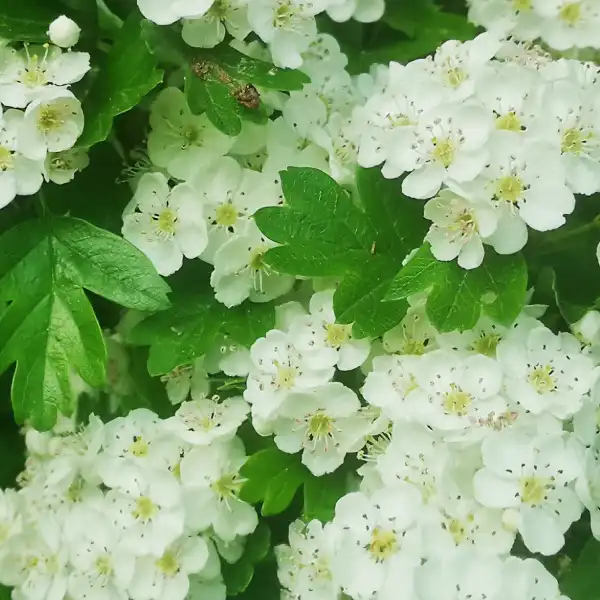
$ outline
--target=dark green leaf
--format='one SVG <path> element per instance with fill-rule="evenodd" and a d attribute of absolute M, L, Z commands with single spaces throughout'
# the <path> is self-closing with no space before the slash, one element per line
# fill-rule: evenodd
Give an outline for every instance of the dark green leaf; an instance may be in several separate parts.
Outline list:
<path fill-rule="evenodd" d="M 560 584 L 561 592 L 572 600 L 600 600 L 600 587 L 598 584 L 598 575 L 600 568 L 600 542 L 591 538 L 584 547 L 582 551 L 577 558 L 570 566 L 569 570 L 561 580 Z"/>
<path fill-rule="evenodd" d="M 141 99 L 162 81 L 163 72 L 157 68 L 156 60 L 149 50 L 142 35 L 141 22 L 136 14 L 132 14 L 124 24 L 98 75 L 83 105 L 86 120 L 84 132 L 78 142 L 79 147 L 90 147 L 107 139 L 110 133 L 113 120 L 116 116 L 129 110 L 138 104 Z"/>
<path fill-rule="evenodd" d="M 319 519 L 324 523 L 332 520 L 335 513 L 335 506 L 337 502 L 346 492 L 346 474 L 343 469 L 339 469 L 331 474 L 319 477 L 309 476 L 304 483 L 304 508 L 303 512 L 306 520 Z"/>
<path fill-rule="evenodd" d="M 144 19 L 141 23 L 141 34 L 149 50 L 155 57 L 159 61 L 177 67 L 182 67 L 190 63 L 192 49 L 186 45 L 181 36 L 180 31 L 174 28 L 158 25 L 148 20 Z"/>
<path fill-rule="evenodd" d="M 130 332 L 130 342 L 137 344 L 151 346 L 148 364 L 150 375 L 162 375 L 203 355 L 214 344 L 218 337 L 228 335 L 230 339 L 243 345 L 250 345 L 274 326 L 274 309 L 273 305 L 246 304 L 228 310 L 215 299 L 212 288 L 199 291 L 176 291 L 171 298 L 172 304 L 171 309 L 151 316 L 140 323 Z"/>
<path fill-rule="evenodd" d="M 50 24 L 60 13 L 48 3 L 41 0 L 1 0 L 0 5 L 0 37 L 9 40 L 32 42 L 48 42 L 47 32 Z"/>
<path fill-rule="evenodd" d="M 236 563 L 230 564 L 224 561 L 221 566 L 221 570 L 226 587 L 228 596 L 236 596 L 242 593 L 251 583 L 254 573 L 254 568 L 252 564 L 242 559 Z"/>
<path fill-rule="evenodd" d="M 269 551 L 271 543 L 271 532 L 269 526 L 264 522 L 260 522 L 255 531 L 247 538 L 244 553 L 244 558 L 253 564 L 256 564 L 262 561 L 267 555 Z"/>
<path fill-rule="evenodd" d="M 281 513 L 286 510 L 291 503 L 299 488 L 305 481 L 309 475 L 308 470 L 301 464 L 297 455 L 294 455 L 294 461 L 289 464 L 282 470 L 271 480 L 267 488 L 261 512 L 262 516 L 271 516 Z"/>
<path fill-rule="evenodd" d="M 521 255 L 500 256 L 489 250 L 482 265 L 475 270 L 465 270 L 453 262 L 441 262 L 436 260 L 431 253 L 429 245 L 424 245 L 405 267 L 401 269 L 391 285 L 387 296 L 387 300 L 399 300 L 419 292 L 430 290 L 426 305 L 427 313 L 435 327 L 442 331 L 465 330 L 474 327 L 483 311 L 500 323 L 508 325 L 514 321 L 524 306 L 527 286 L 527 266 Z"/>
<path fill-rule="evenodd" d="M 0 237 L 0 298 L 12 302 L 0 318 L 0 370 L 4 370 L 13 362 L 17 362 L 12 389 L 12 399 L 16 418 L 20 423 L 28 419 L 39 429 L 49 429 L 54 423 L 57 411 L 69 414 L 74 409 L 70 378 L 71 367 L 91 386 L 101 386 L 105 378 L 106 351 L 102 334 L 92 308 L 82 289 L 84 287 L 129 306 L 157 310 L 167 305 L 166 292 L 168 288 L 155 272 L 148 259 L 124 240 L 77 219 L 64 217 L 42 221 L 28 221 L 14 227 Z"/>
<path fill-rule="evenodd" d="M 422 204 L 403 197 L 398 182 L 385 181 L 379 169 L 359 170 L 358 185 L 364 210 L 354 204 L 348 193 L 322 171 L 305 168 L 291 168 L 281 174 L 286 206 L 261 209 L 255 216 L 257 224 L 267 236 L 282 245 L 269 251 L 266 256 L 267 262 L 278 271 L 309 277 L 324 276 L 343 277 L 342 281 L 334 297 L 334 304 L 338 322 L 354 324 L 354 333 L 357 337 L 381 335 L 399 322 L 405 313 L 407 303 L 382 304 L 388 285 L 401 267 L 402 261 L 411 249 L 421 244 L 426 227 L 422 214 Z"/>
<path fill-rule="evenodd" d="M 248 503 L 255 504 L 265 499 L 270 483 L 276 476 L 287 468 L 294 460 L 293 455 L 284 453 L 275 447 L 262 450 L 252 455 L 241 468 L 240 473 L 247 480 L 241 490 L 240 498 Z"/>

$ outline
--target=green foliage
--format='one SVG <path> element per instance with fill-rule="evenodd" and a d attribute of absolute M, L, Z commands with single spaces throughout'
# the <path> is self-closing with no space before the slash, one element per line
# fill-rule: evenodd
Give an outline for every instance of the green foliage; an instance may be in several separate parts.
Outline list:
<path fill-rule="evenodd" d="M 1 0 L 0 5 L 0 37 L 9 40 L 32 42 L 44 42 L 48 41 L 47 33 L 50 22 L 60 14 L 52 5 L 42 0 Z"/>
<path fill-rule="evenodd" d="M 0 299 L 11 303 L 0 319 L 0 371 L 5 370 L 13 361 L 17 363 L 12 388 L 12 399 L 16 420 L 22 424 L 28 418 L 37 429 L 48 429 L 54 424 L 58 410 L 69 415 L 75 406 L 69 377 L 71 367 L 91 386 L 100 386 L 104 383 L 106 355 L 102 334 L 92 308 L 81 288 L 86 288 L 124 306 L 145 310 L 160 310 L 169 305 L 166 294 L 169 288 L 156 273 L 148 259 L 126 241 L 78 219 L 66 217 L 53 219 L 27 221 L 14 227 L 0 237 Z"/>
<path fill-rule="evenodd" d="M 600 587 L 598 584 L 598 575 L 600 567 L 600 542 L 595 539 L 591 538 L 585 545 L 583 549 L 575 561 L 570 564 L 566 575 L 561 579 L 560 584 L 561 592 L 571 600 L 600 600 Z"/>
<path fill-rule="evenodd" d="M 245 545 L 244 552 L 240 560 L 232 564 L 225 562 L 222 563 L 222 573 L 226 586 L 228 596 L 237 596 L 246 590 L 250 584 L 254 576 L 255 566 L 263 561 L 268 554 L 271 544 L 271 532 L 269 527 L 265 522 L 261 522 L 256 529 L 247 539 Z"/>
<path fill-rule="evenodd" d="M 286 510 L 291 503 L 302 484 L 309 479 L 310 475 L 306 468 L 301 464 L 299 456 L 284 453 L 274 447 L 262 450 L 251 456 L 243 466 L 240 472 L 247 480 L 241 490 L 240 498 L 247 502 L 254 504 L 262 502 L 262 515 L 267 516 L 279 514 Z"/>
<path fill-rule="evenodd" d="M 344 468 L 342 467 L 333 473 L 325 476 L 317 477 L 311 476 L 307 478 L 304 484 L 304 504 L 303 515 L 306 520 L 318 519 L 324 523 L 332 520 L 335 513 L 335 506 L 337 502 L 347 491 L 347 474 Z"/>
<path fill-rule="evenodd" d="M 458 330 L 462 331 L 474 327 L 483 312 L 501 324 L 508 325 L 514 321 L 524 306 L 528 280 L 526 263 L 520 254 L 503 256 L 487 252 L 483 264 L 475 270 L 464 270 L 454 262 L 441 262 L 436 260 L 431 253 L 429 246 L 425 244 L 398 274 L 391 285 L 386 298 L 393 301 L 431 289 L 427 299 L 426 309 L 429 317 L 436 328 L 443 332 Z"/>
<path fill-rule="evenodd" d="M 172 307 L 168 310 L 149 317 L 133 328 L 129 336 L 132 343 L 150 346 L 148 365 L 149 372 L 153 375 L 165 374 L 177 367 L 186 364 L 203 355 L 220 338 L 224 336 L 237 343 L 248 346 L 274 326 L 274 307 L 269 304 L 247 304 L 231 309 L 227 309 L 215 299 L 213 289 L 208 288 L 195 291 L 186 289 L 174 292 L 172 299 Z"/>
<path fill-rule="evenodd" d="M 338 321 L 344 323 L 354 323 L 354 333 L 357 337 L 381 335 L 401 321 L 406 308 L 405 302 L 382 303 L 390 282 L 401 267 L 403 258 L 416 246 L 420 245 L 426 228 L 422 215 L 422 203 L 404 198 L 398 182 L 385 180 L 377 169 L 358 171 L 358 185 L 363 209 L 354 203 L 349 193 L 323 172 L 308 168 L 290 168 L 281 173 L 286 206 L 262 209 L 255 216 L 257 224 L 268 237 L 283 245 L 269 251 L 266 256 L 267 263 L 280 272 L 304 276 L 326 276 L 343 277 L 334 297 L 334 305 Z"/>
<path fill-rule="evenodd" d="M 156 60 L 149 50 L 142 36 L 141 21 L 134 13 L 124 24 L 117 38 L 95 80 L 83 106 L 85 117 L 85 129 L 78 142 L 78 146 L 87 148 L 107 139 L 110 133 L 113 120 L 116 116 L 129 110 L 138 104 L 142 98 L 163 80 L 163 71 L 157 68 Z"/>

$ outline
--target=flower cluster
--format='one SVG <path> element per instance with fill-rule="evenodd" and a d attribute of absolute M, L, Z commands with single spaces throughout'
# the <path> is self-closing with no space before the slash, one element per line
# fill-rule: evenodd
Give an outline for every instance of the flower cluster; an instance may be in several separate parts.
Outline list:
<path fill-rule="evenodd" d="M 90 68 L 90 58 L 87 53 L 64 51 L 57 45 L 34 46 L 25 44 L 21 50 L 5 45 L 0 47 L 0 209 L 8 204 L 18 195 L 33 195 L 40 189 L 44 179 L 60 184 L 70 181 L 76 172 L 87 165 L 87 155 L 81 151 L 72 149 L 83 130 L 84 118 L 80 103 L 68 88 L 72 84 L 80 81 Z M 71 30 L 75 23 L 58 20 L 51 24 L 49 34 L 59 42 L 76 42 L 78 36 L 74 36 Z M 71 39 L 65 39 L 65 32 Z"/>
<path fill-rule="evenodd" d="M 174 417 L 162 421 L 150 410 L 138 409 L 105 424 L 93 415 L 85 428 L 77 429 L 67 420 L 51 434 L 29 430 L 26 435 L 28 454 L 25 471 L 19 476 L 20 490 L 5 490 L 0 497 L 0 583 L 11 586 L 22 600 L 45 598 L 83 600 L 90 598 L 149 600 L 183 600 L 190 591 L 215 600 L 225 600 L 225 588 L 221 578 L 219 555 L 231 563 L 241 558 L 245 536 L 253 532 L 258 522 L 254 509 L 236 497 L 243 482 L 238 471 L 246 459 L 242 442 L 236 436 L 237 427 L 245 420 L 249 408 L 241 397 L 232 397 L 222 402 L 214 397 L 183 403 Z"/>
<path fill-rule="evenodd" d="M 521 41 L 532 41 L 539 39 L 552 48 L 561 51 L 573 48 L 600 48 L 600 35 L 597 30 L 600 23 L 600 2 L 593 0 L 469 0 L 469 18 L 475 23 L 502 35 L 511 35 Z"/>
<path fill-rule="evenodd" d="M 275 65 L 286 67 L 299 68 L 303 62 L 302 55 L 317 37 L 316 15 L 326 11 L 333 20 L 346 21 L 352 18 L 364 22 L 373 22 L 381 18 L 385 9 L 384 0 L 161 0 L 138 0 L 138 6 L 145 17 L 160 25 L 171 24 L 181 19 L 183 23 L 182 34 L 184 41 L 193 47 L 213 47 L 223 41 L 227 32 L 237 40 L 242 41 L 252 32 L 256 33 L 263 42 L 268 45 Z"/>
<path fill-rule="evenodd" d="M 352 325 L 337 324 L 333 308 L 333 289 L 316 292 L 311 298 L 308 312 L 296 301 L 278 307 L 279 317 L 278 329 L 270 330 L 265 337 L 257 340 L 250 350 L 251 366 L 244 397 L 251 406 L 253 427 L 262 435 L 274 434 L 274 442 L 283 452 L 292 453 L 302 451 L 302 462 L 317 476 L 334 471 L 341 465 L 347 453 L 358 451 L 364 444 L 365 437 L 371 433 L 376 425 L 370 410 L 363 409 L 355 392 L 338 382 L 332 381 L 336 368 L 343 371 L 355 369 L 364 363 L 370 352 L 369 340 L 352 338 Z"/>
<path fill-rule="evenodd" d="M 529 228 L 544 232 L 560 227 L 575 207 L 575 194 L 589 195 L 600 191 L 600 166 L 597 140 L 600 133 L 598 118 L 598 66 L 567 59 L 554 61 L 538 49 L 531 49 L 513 42 L 503 42 L 489 31 L 466 43 L 450 41 L 443 44 L 433 56 L 403 66 L 392 62 L 382 87 L 371 95 L 365 106 L 356 110 L 355 119 L 362 132 L 358 160 L 363 167 L 371 167 L 383 163 L 383 174 L 388 178 L 404 177 L 402 188 L 408 197 L 429 200 L 425 208 L 425 217 L 433 222 L 427 238 L 437 259 L 445 261 L 457 259 L 462 267 L 470 269 L 480 265 L 484 255 L 484 244 L 492 245 L 499 254 L 510 254 L 519 251 L 527 242 Z"/>
<path fill-rule="evenodd" d="M 355 128 L 351 118 L 353 108 L 365 100 L 364 90 L 373 85 L 374 78 L 368 75 L 353 79 L 345 70 L 347 60 L 334 38 L 328 35 L 318 35 L 304 55 L 303 69 L 312 79 L 303 90 L 286 94 L 260 93 L 266 105 L 283 113 L 263 125 L 245 121 L 240 135 L 232 138 L 221 132 L 211 123 L 206 114 L 196 115 L 191 112 L 183 91 L 174 87 L 166 87 L 158 96 L 151 108 L 146 170 L 136 182 L 135 196 L 123 214 L 123 235 L 147 255 L 162 275 L 170 275 L 182 267 L 183 257 L 200 259 L 214 266 L 211 281 L 217 299 L 229 307 L 241 304 L 247 298 L 255 302 L 266 302 L 287 293 L 295 282 L 293 277 L 278 274 L 269 269 L 263 260 L 264 253 L 274 245 L 256 226 L 252 216 L 259 208 L 283 204 L 284 199 L 279 172 L 290 166 L 308 166 L 322 169 L 342 183 L 353 183 L 360 131 Z M 172 188 L 169 179 L 177 183 Z M 254 49 L 243 47 L 248 53 Z"/>
<path fill-rule="evenodd" d="M 361 392 L 367 406 L 360 408 L 379 415 L 377 433 L 370 435 L 359 455 L 366 462 L 358 471 L 362 478 L 359 491 L 349 493 L 338 501 L 334 520 L 323 527 L 317 522 L 291 524 L 289 546 L 278 547 L 279 578 L 291 598 L 334 599 L 342 592 L 356 600 L 371 598 L 408 598 L 502 598 L 510 586 L 510 597 L 526 600 L 541 598 L 559 600 L 558 582 L 537 561 L 509 556 L 518 533 L 529 551 L 549 555 L 558 553 L 565 543 L 564 534 L 586 507 L 591 513 L 593 534 L 600 535 L 598 483 L 600 475 L 600 440 L 596 416 L 600 400 L 597 381 L 600 343 L 600 313 L 590 313 L 574 327 L 574 334 L 554 334 L 532 315 L 539 315 L 538 307 L 528 307 L 512 327 L 503 327 L 484 316 L 472 331 L 439 334 L 427 320 L 422 298 L 416 298 L 402 323 L 384 336 L 383 343 L 363 368 L 367 373 Z M 274 395 L 265 383 L 260 401 L 263 407 Z M 341 438 L 353 429 L 340 424 L 333 429 Z M 278 415 L 285 416 L 284 405 L 270 403 Z M 253 357 L 266 343 L 261 340 L 251 350 Z M 260 400 L 252 396 L 253 412 Z M 304 358 L 303 350 L 297 349 L 299 360 Z"/>

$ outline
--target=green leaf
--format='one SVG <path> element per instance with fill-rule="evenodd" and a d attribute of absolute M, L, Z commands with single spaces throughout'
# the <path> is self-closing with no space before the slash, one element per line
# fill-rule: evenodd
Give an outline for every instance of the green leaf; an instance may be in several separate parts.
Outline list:
<path fill-rule="evenodd" d="M 521 254 L 502 256 L 488 251 L 481 266 L 472 270 L 463 269 L 453 262 L 440 262 L 432 255 L 429 245 L 425 244 L 410 261 L 407 265 L 400 270 L 389 289 L 386 300 L 404 299 L 411 295 L 431 289 L 426 302 L 427 314 L 436 328 L 443 332 L 458 330 L 462 331 L 474 327 L 483 311 L 499 323 L 509 325 L 515 320 L 525 303 L 528 277 L 526 264 Z"/>
<path fill-rule="evenodd" d="M 271 481 L 294 461 L 293 455 L 285 453 L 274 447 L 271 447 L 257 452 L 248 458 L 240 470 L 240 474 L 247 480 L 244 484 L 240 492 L 240 498 L 246 502 L 253 504 L 260 502 L 264 499 Z"/>
<path fill-rule="evenodd" d="M 231 309 L 227 309 L 215 299 L 213 290 L 210 288 L 198 291 L 176 291 L 171 298 L 172 306 L 169 310 L 150 316 L 132 329 L 129 341 L 136 344 L 150 345 L 148 368 L 151 375 L 162 375 L 203 355 L 215 342 L 221 336 L 227 336 L 232 340 L 243 345 L 250 345 L 258 338 L 274 327 L 274 306 L 265 304 L 247 304 Z"/>
<path fill-rule="evenodd" d="M 268 553 L 271 545 L 271 532 L 269 526 L 264 522 L 260 522 L 255 531 L 247 538 L 243 557 L 254 565 L 264 560 Z"/>
<path fill-rule="evenodd" d="M 142 98 L 162 81 L 164 72 L 157 68 L 156 60 L 149 50 L 142 35 L 141 21 L 133 12 L 121 29 L 118 36 L 93 84 L 83 105 L 86 120 L 84 132 L 76 144 L 80 147 L 90 147 L 107 139 L 111 131 L 113 119 L 118 115 L 129 110 L 138 104 Z"/>
<path fill-rule="evenodd" d="M 196 114 L 206 113 L 211 122 L 221 131 L 230 136 L 237 136 L 241 132 L 242 124 L 242 108 L 233 95 L 229 86 L 225 83 L 217 79 L 199 78 L 189 70 L 185 82 L 185 94 L 191 111 Z"/>
<path fill-rule="evenodd" d="M 335 506 L 337 502 L 347 492 L 346 478 L 346 474 L 343 469 L 339 469 L 331 474 L 319 477 L 309 476 L 304 483 L 304 508 L 303 513 L 306 520 L 318 519 L 324 523 L 332 520 L 335 513 Z"/>
<path fill-rule="evenodd" d="M 12 388 L 12 398 L 16 421 L 22 423 L 28 418 L 37 429 L 49 429 L 55 423 L 57 411 L 72 413 L 74 401 L 70 380 L 71 367 L 91 386 L 101 386 L 105 378 L 106 351 L 102 334 L 92 308 L 82 289 L 84 287 L 127 306 L 157 310 L 167 305 L 166 294 L 168 288 L 155 272 L 149 260 L 124 240 L 77 219 L 64 217 L 44 221 L 38 220 L 21 223 L 0 236 L 0 299 L 12 302 L 0 318 L 0 371 L 4 371 L 13 361 L 17 363 Z"/>
<path fill-rule="evenodd" d="M 600 542 L 594 539 L 590 539 L 586 544 L 576 560 L 571 564 L 569 569 L 565 576 L 561 579 L 560 584 L 561 592 L 572 600 L 600 600 L 600 588 L 598 585 L 598 574 L 600 567 Z"/>
<path fill-rule="evenodd" d="M 217 65 L 232 78 L 238 81 L 250 83 L 260 87 L 283 91 L 301 90 L 304 85 L 310 83 L 310 78 L 304 73 L 298 70 L 278 68 L 271 63 L 250 57 L 225 44 L 221 44 L 217 48 L 198 53 L 201 58 L 212 62 Z"/>
<path fill-rule="evenodd" d="M 265 517 L 279 514 L 286 510 L 291 503 L 300 487 L 306 480 L 309 474 L 308 470 L 301 464 L 297 455 L 293 455 L 294 461 L 289 464 L 274 477 L 271 480 L 267 488 L 262 508 L 261 513 Z"/>
<path fill-rule="evenodd" d="M 413 248 L 420 245 L 426 230 L 426 225 L 422 215 L 422 204 L 402 196 L 399 182 L 385 180 L 378 169 L 360 169 L 357 178 L 362 207 L 355 205 L 349 194 L 324 172 L 308 168 L 290 168 L 281 174 L 286 206 L 265 208 L 257 212 L 255 219 L 259 227 L 269 238 L 283 245 L 268 251 L 265 260 L 275 269 L 281 272 L 310 277 L 328 276 L 343 277 L 334 297 L 334 306 L 338 321 L 344 323 L 354 323 L 354 333 L 357 337 L 379 336 L 400 322 L 406 310 L 406 304 L 403 300 L 393 303 L 382 302 L 391 281 L 402 265 L 402 261 Z"/>
<path fill-rule="evenodd" d="M 49 4 L 41 0 L 4 0 L 0 5 L 0 38 L 13 41 L 36 42 L 48 42 L 47 32 L 50 24 L 60 13 Z"/>

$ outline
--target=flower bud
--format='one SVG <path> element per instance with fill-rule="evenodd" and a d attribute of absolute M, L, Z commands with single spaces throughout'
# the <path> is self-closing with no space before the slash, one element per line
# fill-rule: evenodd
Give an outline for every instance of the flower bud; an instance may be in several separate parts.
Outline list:
<path fill-rule="evenodd" d="M 50 25 L 48 32 L 49 37 L 51 42 L 56 45 L 63 48 L 70 48 L 78 43 L 81 29 L 73 20 L 63 15 L 53 21 Z"/>

